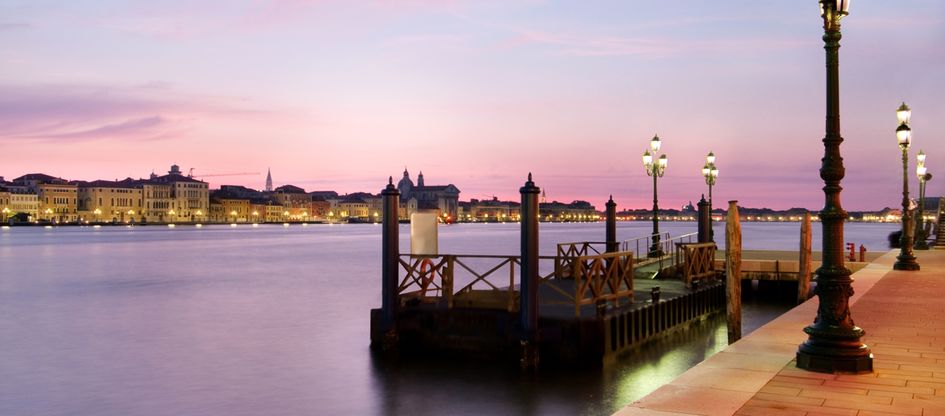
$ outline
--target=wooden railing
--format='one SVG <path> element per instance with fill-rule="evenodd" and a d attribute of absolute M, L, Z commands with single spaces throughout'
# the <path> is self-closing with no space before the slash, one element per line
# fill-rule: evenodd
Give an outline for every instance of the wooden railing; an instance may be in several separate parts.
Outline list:
<path fill-rule="evenodd" d="M 716 247 L 715 243 L 696 243 L 694 244 L 680 244 L 684 258 L 682 266 L 683 274 L 683 279 L 687 287 L 692 287 L 693 281 L 700 281 L 706 279 L 715 279 L 716 275 L 715 270 L 715 255 Z"/>
<path fill-rule="evenodd" d="M 521 263 L 519 256 L 454 255 L 422 256 L 402 254 L 399 261 L 402 273 L 398 291 L 401 306 L 433 305 L 446 308 L 461 307 L 505 309 L 511 312 L 518 310 L 520 303 L 520 295 L 517 284 L 520 278 Z M 571 271 L 561 278 L 557 270 L 561 256 L 539 256 L 539 304 L 544 305 L 565 305 L 574 307 L 576 316 L 580 316 L 582 306 L 610 302 L 619 306 L 623 300 L 633 301 L 633 254 L 628 252 L 584 255 L 569 260 Z M 596 252 L 591 248 L 587 247 L 588 252 Z"/>
<path fill-rule="evenodd" d="M 629 303 L 633 298 L 633 254 L 629 252 L 616 252 L 584 256 L 573 259 L 572 263 L 572 271 L 568 273 L 566 278 L 555 278 L 555 273 L 542 278 L 543 295 L 549 295 L 539 300 L 542 305 L 556 305 L 574 307 L 575 316 L 580 317 L 582 306 L 589 305 L 597 305 L 607 302 L 611 302 L 616 306 L 621 305 L 621 300 L 626 299 Z M 565 285 L 561 282 L 573 279 L 573 285 Z"/>
<path fill-rule="evenodd" d="M 454 297 L 456 305 L 471 307 L 495 307 L 502 306 L 510 312 L 517 310 L 519 305 L 518 298 L 518 292 L 515 288 L 515 283 L 517 279 L 516 266 L 521 267 L 519 257 L 513 256 L 487 256 L 465 255 L 463 256 L 452 256 L 459 269 L 453 269 L 454 273 L 458 271 L 466 276 L 460 276 L 459 281 L 469 281 L 455 293 Z M 507 269 L 507 273 L 502 269 Z"/>
<path fill-rule="evenodd" d="M 453 306 L 453 268 L 454 256 L 429 256 L 401 255 L 399 263 L 404 272 L 403 276 L 398 286 L 398 293 L 401 303 L 444 303 L 448 308 Z"/>
<path fill-rule="evenodd" d="M 569 243 L 562 243 L 558 244 L 555 258 L 555 276 L 559 278 L 570 278 L 574 268 L 574 262 L 578 257 L 600 254 L 606 251 L 606 242 L 571 242 Z"/>
<path fill-rule="evenodd" d="M 589 304 L 595 305 L 602 302 L 612 302 L 615 306 L 619 306 L 622 299 L 632 302 L 633 298 L 633 258 L 632 253 L 624 252 L 616 252 L 578 258 L 574 265 L 575 287 L 575 316 L 581 316 L 581 306 Z"/>

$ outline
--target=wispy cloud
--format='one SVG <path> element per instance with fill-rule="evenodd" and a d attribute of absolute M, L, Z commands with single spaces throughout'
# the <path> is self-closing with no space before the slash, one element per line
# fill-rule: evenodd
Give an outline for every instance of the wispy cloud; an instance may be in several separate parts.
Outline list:
<path fill-rule="evenodd" d="M 250 108 L 239 98 L 200 97 L 175 94 L 168 83 L 157 81 L 133 87 L 116 87 L 65 85 L 0 86 L 0 141 L 55 141 L 70 142 L 100 140 L 145 141 L 178 139 L 186 136 L 196 122 L 208 119 L 241 119 L 267 113 Z"/>
<path fill-rule="evenodd" d="M 18 23 L 0 22 L 0 32 L 17 30 L 21 30 L 28 29 L 32 27 L 29 23 Z"/>

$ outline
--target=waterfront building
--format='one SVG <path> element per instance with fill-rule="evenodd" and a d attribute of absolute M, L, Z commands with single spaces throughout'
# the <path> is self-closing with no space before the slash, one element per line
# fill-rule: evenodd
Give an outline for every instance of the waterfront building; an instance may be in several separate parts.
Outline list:
<path fill-rule="evenodd" d="M 25 221 L 31 222 L 35 222 L 38 220 L 39 206 L 39 200 L 36 194 L 21 190 L 9 189 L 10 193 L 10 208 L 11 212 L 10 217 L 19 216 L 25 216 Z"/>
<path fill-rule="evenodd" d="M 307 208 L 307 205 L 311 202 L 312 198 L 303 188 L 291 185 L 284 185 L 275 189 L 272 196 L 276 202 L 287 208 Z"/>
<path fill-rule="evenodd" d="M 418 176 L 416 185 L 411 179 L 407 170 L 405 169 L 402 179 L 398 182 L 397 189 L 401 192 L 400 199 L 401 203 L 416 200 L 416 207 L 413 211 L 409 211 L 410 204 L 407 204 L 408 212 L 406 212 L 407 219 L 415 210 L 436 210 L 438 215 L 455 219 L 458 217 L 459 198 L 460 190 L 452 184 L 444 185 L 426 185 L 422 171 Z"/>
<path fill-rule="evenodd" d="M 282 206 L 274 203 L 270 203 L 265 206 L 264 216 L 265 218 L 265 222 L 270 223 L 285 222 L 284 213 L 286 212 Z"/>
<path fill-rule="evenodd" d="M 2 186 L 2 177 L 0 177 L 0 222 L 7 222 L 9 217 L 13 215 L 11 204 L 11 192 L 6 188 Z"/>
<path fill-rule="evenodd" d="M 313 199 L 320 198 L 321 200 L 338 199 L 340 195 L 334 191 L 313 191 L 308 193 Z"/>
<path fill-rule="evenodd" d="M 172 165 L 167 175 L 159 176 L 152 175 L 149 181 L 154 183 L 171 185 L 171 207 L 174 211 L 175 222 L 189 222 L 193 223 L 205 221 L 209 210 L 209 191 L 207 183 L 182 174 L 178 165 Z"/>
<path fill-rule="evenodd" d="M 38 219 L 47 221 L 61 223 L 76 222 L 78 218 L 77 209 L 77 187 L 63 179 L 40 173 L 35 173 L 22 176 L 13 180 L 13 184 L 17 185 L 37 195 L 39 203 Z"/>
<path fill-rule="evenodd" d="M 223 204 L 221 201 L 214 198 L 209 199 L 209 206 L 208 210 L 209 214 L 207 220 L 212 223 L 224 223 L 226 220 L 226 212 Z"/>
<path fill-rule="evenodd" d="M 465 221 L 500 222 L 517 220 L 520 210 L 520 203 L 513 201 L 500 201 L 496 196 L 489 200 L 485 200 L 471 199 L 467 206 L 464 207 L 463 212 L 466 217 L 460 218 Z"/>
<path fill-rule="evenodd" d="M 143 192 L 141 187 L 133 180 L 129 178 L 123 181 L 114 181 L 98 180 L 90 182 L 79 181 L 72 182 L 77 186 L 78 212 L 80 222 L 101 222 L 124 223 L 147 222 L 143 209 Z"/>
<path fill-rule="evenodd" d="M 312 196 L 312 200 L 310 203 L 310 214 L 313 220 L 324 220 L 328 218 L 328 214 L 331 210 L 331 203 L 323 197 Z"/>
<path fill-rule="evenodd" d="M 241 223 L 249 222 L 251 216 L 250 201 L 245 199 L 231 199 L 227 198 L 218 200 L 222 203 L 225 216 L 220 222 Z"/>
<path fill-rule="evenodd" d="M 336 217 L 342 220 L 361 222 L 368 222 L 371 218 L 370 204 L 364 194 L 359 193 L 347 195 L 338 201 L 336 212 Z"/>
<path fill-rule="evenodd" d="M 211 207 L 216 206 L 216 209 L 211 209 L 209 221 L 215 223 L 233 223 L 254 222 L 258 221 L 259 213 L 258 207 L 256 210 L 257 215 L 253 216 L 253 211 L 254 199 L 258 206 L 265 203 L 259 192 L 251 189 L 240 186 L 224 185 L 220 189 L 210 192 L 210 201 Z M 253 194 L 260 197 L 252 198 Z"/>
<path fill-rule="evenodd" d="M 171 223 L 177 222 L 178 218 L 178 212 L 174 209 L 175 205 L 173 194 L 173 185 L 168 183 L 160 183 L 153 180 L 158 176 L 152 174 L 150 180 L 141 180 L 135 181 L 135 185 L 141 188 L 142 194 L 143 205 L 141 209 L 144 222 Z"/>
<path fill-rule="evenodd" d="M 601 217 L 594 206 L 588 202 L 578 200 L 567 204 L 556 201 L 539 204 L 539 212 L 541 220 L 550 221 L 566 221 L 570 222 L 579 221 L 596 221 Z"/>

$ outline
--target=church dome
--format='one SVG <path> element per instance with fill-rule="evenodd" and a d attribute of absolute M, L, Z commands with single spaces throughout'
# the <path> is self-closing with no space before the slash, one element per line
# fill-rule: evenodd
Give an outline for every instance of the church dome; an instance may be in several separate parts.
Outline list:
<path fill-rule="evenodd" d="M 408 172 L 406 168 L 403 174 L 403 178 L 398 182 L 397 189 L 403 194 L 407 193 L 415 186 L 410 178 Z"/>

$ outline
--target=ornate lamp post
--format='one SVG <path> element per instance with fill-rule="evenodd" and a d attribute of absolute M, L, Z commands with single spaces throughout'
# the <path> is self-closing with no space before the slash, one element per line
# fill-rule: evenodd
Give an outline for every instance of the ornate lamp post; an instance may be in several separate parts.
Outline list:
<path fill-rule="evenodd" d="M 919 194 L 918 219 L 916 227 L 916 239 L 914 248 L 921 250 L 928 250 L 929 248 L 927 240 L 928 236 L 926 235 L 925 228 L 924 214 L 925 196 L 926 182 L 931 180 L 932 175 L 927 170 L 925 164 L 926 156 L 922 150 L 917 156 L 917 167 L 916 172 L 919 183 Z"/>
<path fill-rule="evenodd" d="M 815 292 L 819 303 L 817 315 L 813 323 L 803 330 L 810 337 L 799 346 L 796 357 L 797 367 L 808 370 L 828 373 L 841 372 L 872 372 L 872 355 L 869 348 L 860 341 L 865 332 L 854 324 L 849 307 L 849 298 L 853 293 L 851 271 L 844 266 L 843 249 L 843 224 L 848 215 L 841 207 L 840 195 L 841 189 L 840 183 L 845 173 L 840 152 L 840 145 L 843 140 L 840 134 L 839 101 L 839 64 L 840 19 L 848 13 L 850 0 L 820 0 L 821 12 L 825 32 L 823 39 L 825 43 L 827 71 L 826 84 L 826 133 L 823 141 L 825 149 L 820 175 L 824 181 L 825 207 L 819 214 L 822 224 L 823 258 L 821 267 L 816 271 L 818 285 Z"/>
<path fill-rule="evenodd" d="M 709 203 L 710 211 L 711 213 L 712 201 L 712 188 L 716 183 L 718 175 L 718 170 L 714 164 L 716 157 L 713 152 L 710 151 L 706 157 L 706 162 L 702 170 L 702 174 L 708 187 Z"/>
<path fill-rule="evenodd" d="M 896 270 L 915 271 L 921 269 L 913 253 L 914 237 L 914 218 L 912 213 L 908 187 L 908 152 L 911 142 L 911 129 L 909 125 L 911 117 L 911 109 L 903 102 L 896 112 L 899 123 L 896 133 L 899 146 L 902 152 L 903 174 L 902 224 L 902 231 L 900 241 L 901 249 L 896 261 L 892 267 Z"/>
<path fill-rule="evenodd" d="M 705 224 L 708 226 L 708 239 L 710 242 L 714 241 L 714 231 L 711 224 L 712 208 L 712 188 L 716 183 L 718 175 L 718 170 L 714 164 L 716 157 L 713 152 L 710 151 L 706 157 L 706 162 L 702 170 L 702 174 L 708 187 L 708 223 Z"/>
<path fill-rule="evenodd" d="M 653 177 L 653 221 L 652 244 L 647 257 L 660 257 L 664 254 L 661 249 L 658 222 L 658 205 L 657 182 L 658 178 L 663 176 L 668 162 L 666 155 L 662 154 L 657 161 L 652 160 L 661 147 L 661 140 L 656 134 L 650 143 L 650 147 L 653 153 L 651 155 L 650 150 L 645 151 L 643 158 L 643 162 L 647 175 Z"/>

